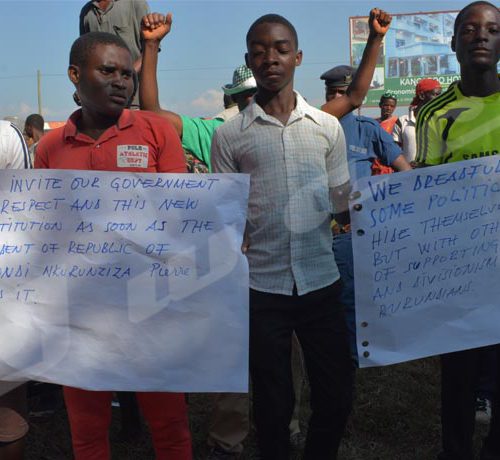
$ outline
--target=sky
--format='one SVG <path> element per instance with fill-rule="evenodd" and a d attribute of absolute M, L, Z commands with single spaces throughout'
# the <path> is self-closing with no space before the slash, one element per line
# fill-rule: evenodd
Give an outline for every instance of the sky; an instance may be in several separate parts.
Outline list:
<path fill-rule="evenodd" d="M 161 107 L 190 116 L 210 116 L 222 110 L 222 85 L 231 81 L 233 70 L 244 61 L 246 32 L 253 21 L 263 14 L 278 13 L 290 20 L 297 29 L 300 47 L 304 52 L 303 64 L 296 70 L 295 87 L 312 105 L 320 105 L 324 97 L 324 85 L 318 76 L 333 66 L 349 63 L 349 16 L 367 16 L 372 7 L 379 7 L 391 13 L 410 13 L 459 9 L 471 2 L 458 0 L 451 1 L 441 0 L 416 1 L 394 0 L 377 2 L 332 0 L 319 1 L 289 0 L 250 1 L 246 0 L 212 1 L 157 1 L 149 0 L 150 11 L 173 12 L 173 25 L 171 33 L 163 40 L 158 69 Z M 73 88 L 67 77 L 68 56 L 71 45 L 78 36 L 79 12 L 85 2 L 76 0 L 0 0 L 0 38 L 2 58 L 0 62 L 0 118 L 15 116 L 21 121 L 29 114 L 38 112 L 37 83 L 37 71 L 41 71 L 41 86 L 42 114 L 47 121 L 65 120 L 76 108 L 72 98 Z"/>

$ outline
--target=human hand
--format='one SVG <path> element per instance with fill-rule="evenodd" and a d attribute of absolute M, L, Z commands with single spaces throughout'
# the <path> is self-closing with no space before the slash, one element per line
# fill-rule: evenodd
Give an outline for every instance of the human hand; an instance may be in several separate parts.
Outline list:
<path fill-rule="evenodd" d="M 379 35 L 383 37 L 387 32 L 390 26 L 392 20 L 392 16 L 388 13 L 383 10 L 377 8 L 373 8 L 370 12 L 369 21 L 370 34 Z"/>
<path fill-rule="evenodd" d="M 246 227 L 245 229 L 241 246 L 241 251 L 244 255 L 247 252 L 250 246 L 250 242 L 247 229 Z"/>
<path fill-rule="evenodd" d="M 160 41 L 170 32 L 172 24 L 172 13 L 168 13 L 166 16 L 160 13 L 150 13 L 142 18 L 141 25 L 141 34 L 143 39 L 147 41 L 152 40 Z"/>

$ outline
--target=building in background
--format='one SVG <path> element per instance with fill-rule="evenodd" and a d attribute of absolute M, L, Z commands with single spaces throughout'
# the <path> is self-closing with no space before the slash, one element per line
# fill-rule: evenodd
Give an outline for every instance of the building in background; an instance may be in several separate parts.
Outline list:
<path fill-rule="evenodd" d="M 389 91 L 397 95 L 399 105 L 408 105 L 413 98 L 418 81 L 423 78 L 436 78 L 444 89 L 459 78 L 458 63 L 450 45 L 453 32 L 453 24 L 458 11 L 443 11 L 441 12 L 424 12 L 393 15 L 393 20 L 384 42 L 373 78 L 371 87 L 364 105 L 373 107 L 378 105 L 381 96 L 384 92 Z M 361 45 L 365 43 L 367 38 L 367 17 L 350 17 L 351 62 L 355 67 L 361 58 L 362 49 Z"/>

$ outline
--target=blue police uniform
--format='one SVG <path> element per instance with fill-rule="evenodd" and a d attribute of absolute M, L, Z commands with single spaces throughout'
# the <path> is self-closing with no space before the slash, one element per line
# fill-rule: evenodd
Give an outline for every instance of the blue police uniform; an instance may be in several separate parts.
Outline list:
<path fill-rule="evenodd" d="M 351 181 L 354 190 L 359 179 L 363 177 L 371 176 L 371 165 L 374 158 L 379 158 L 384 164 L 389 165 L 401 154 L 401 149 L 387 132 L 380 127 L 379 123 L 370 118 L 349 113 L 340 119 L 340 123 L 344 131 L 346 142 L 347 156 Z M 333 240 L 333 248 L 336 262 L 340 272 L 343 283 L 343 289 L 341 295 L 341 301 L 345 306 L 352 353 L 357 363 L 357 359 L 354 283 L 353 258 L 351 232 L 336 234 Z"/>
<path fill-rule="evenodd" d="M 378 122 L 370 118 L 349 113 L 339 120 L 345 135 L 347 151 L 347 157 L 352 186 L 355 190 L 357 180 L 363 177 L 371 176 L 371 165 L 374 159 L 379 158 L 385 165 L 391 165 L 401 153 L 401 150 L 388 133 L 382 129 Z M 353 258 L 351 232 L 334 234 L 333 250 L 343 283 L 343 287 L 341 295 L 341 301 L 345 307 L 347 323 L 350 339 L 353 358 L 357 363 L 357 356 L 354 285 Z M 320 78 L 324 80 L 327 88 L 347 88 L 354 78 L 356 71 L 353 67 L 342 65 L 333 68 L 323 73 Z"/>
<path fill-rule="evenodd" d="M 358 180 L 363 177 L 371 176 L 371 164 L 376 157 L 387 165 L 391 165 L 401 153 L 400 147 L 396 144 L 391 136 L 384 130 L 380 126 L 376 121 L 370 118 L 362 116 L 357 116 L 351 113 L 340 118 L 340 123 L 344 131 L 346 142 L 348 163 L 352 186 Z"/>

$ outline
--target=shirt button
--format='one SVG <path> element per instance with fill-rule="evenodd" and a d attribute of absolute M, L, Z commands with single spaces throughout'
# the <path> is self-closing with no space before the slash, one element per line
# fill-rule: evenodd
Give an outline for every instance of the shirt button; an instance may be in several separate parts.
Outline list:
<path fill-rule="evenodd" d="M 96 147 L 97 149 L 100 148 L 100 144 L 97 144 Z"/>

